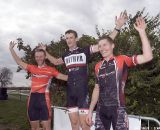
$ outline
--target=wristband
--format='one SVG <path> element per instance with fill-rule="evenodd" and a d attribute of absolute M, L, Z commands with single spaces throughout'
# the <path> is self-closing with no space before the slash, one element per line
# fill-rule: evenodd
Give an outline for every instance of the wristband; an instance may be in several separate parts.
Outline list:
<path fill-rule="evenodd" d="M 120 32 L 120 29 L 118 29 L 115 27 L 114 29 L 118 32 Z"/>

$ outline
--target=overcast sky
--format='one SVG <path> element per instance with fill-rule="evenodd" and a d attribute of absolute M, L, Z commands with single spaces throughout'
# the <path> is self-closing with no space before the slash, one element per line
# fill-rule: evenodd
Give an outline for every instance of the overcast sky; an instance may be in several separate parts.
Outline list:
<path fill-rule="evenodd" d="M 93 35 L 91 36 L 96 36 L 95 31 L 95 25 L 99 25 L 99 28 L 103 28 L 106 30 L 114 28 L 114 19 L 117 14 L 118 16 L 120 12 L 126 9 L 128 13 L 134 15 L 138 10 L 142 10 L 145 6 L 147 12 L 152 16 L 157 15 L 160 11 L 160 0 L 1 0 L 0 5 L 0 10 L 1 8 L 0 15 L 0 67 L 6 67 L 10 68 L 14 73 L 13 83 L 17 86 L 27 86 L 31 83 L 27 81 L 29 80 L 25 80 L 25 72 L 17 73 L 16 72 L 17 65 L 13 60 L 9 52 L 8 47 L 9 41 L 14 40 L 19 37 L 23 38 L 24 41 L 34 47 L 38 42 L 42 42 L 46 43 L 52 40 L 57 40 L 60 36 L 62 34 L 68 29 L 73 29 L 77 31 L 79 35 L 84 34 Z"/>

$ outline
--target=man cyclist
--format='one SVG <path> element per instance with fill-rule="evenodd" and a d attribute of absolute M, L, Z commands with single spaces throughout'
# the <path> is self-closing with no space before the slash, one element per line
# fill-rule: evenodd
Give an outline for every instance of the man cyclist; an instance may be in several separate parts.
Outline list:
<path fill-rule="evenodd" d="M 100 52 L 103 58 L 103 60 L 96 64 L 95 69 L 96 78 L 96 82 L 95 87 L 92 94 L 92 99 L 89 110 L 89 114 L 87 116 L 86 120 L 89 125 L 93 124 L 92 123 L 92 113 L 97 102 L 98 100 L 100 109 L 99 110 L 99 116 L 102 123 L 105 129 L 106 130 L 110 130 L 111 125 L 112 123 L 113 130 L 127 130 L 128 128 L 128 120 L 126 112 L 125 101 L 125 97 L 124 93 L 125 85 L 127 78 L 128 68 L 131 67 L 148 62 L 153 59 L 152 53 L 152 49 L 150 45 L 150 43 L 145 32 L 146 26 L 144 19 L 142 17 L 138 17 L 136 20 L 136 24 L 134 24 L 135 29 L 138 31 L 141 39 L 142 45 L 142 52 L 144 52 L 140 55 L 134 55 L 131 57 L 125 55 L 121 55 L 115 56 L 113 53 L 114 45 L 114 41 L 109 37 L 105 36 L 99 39 L 98 44 Z"/>
<path fill-rule="evenodd" d="M 94 53 L 99 51 L 98 46 L 99 45 L 91 45 L 87 47 L 83 48 L 78 47 L 77 43 L 78 39 L 78 36 L 76 31 L 72 30 L 69 30 L 65 32 L 65 34 L 66 42 L 69 49 L 69 50 L 65 52 L 61 58 L 56 58 L 52 56 L 46 52 L 47 56 L 48 59 L 55 65 L 65 64 L 67 68 L 68 72 L 68 76 L 67 89 L 67 105 L 69 113 L 70 123 L 71 121 L 72 130 L 79 130 L 80 125 L 82 129 L 83 130 L 88 130 L 91 128 L 86 123 L 85 119 L 88 112 L 89 105 L 88 88 L 88 78 L 87 67 L 90 56 Z M 116 26 L 113 31 L 110 35 L 111 38 L 114 39 L 118 33 L 121 27 L 123 26 L 127 19 L 127 14 L 125 10 L 123 13 L 121 13 L 118 19 L 116 17 Z M 46 51 L 46 47 L 43 45 L 40 46 Z"/>
<path fill-rule="evenodd" d="M 34 65 L 28 64 L 22 61 L 17 55 L 13 48 L 17 44 L 13 41 L 10 42 L 10 46 L 9 48 L 12 55 L 17 64 L 19 65 L 25 70 L 31 73 L 31 80 L 32 78 L 31 87 L 31 91 L 28 100 L 27 111 L 32 130 L 40 130 L 39 122 L 41 121 L 44 130 L 51 130 L 51 106 L 49 92 L 49 88 L 52 77 L 56 77 L 55 78 L 67 81 L 68 77 L 67 75 L 62 74 L 55 69 L 55 68 L 48 66 L 45 64 L 46 54 L 44 50 L 40 49 L 35 49 L 34 53 L 34 57 L 37 64 L 38 65 Z"/>

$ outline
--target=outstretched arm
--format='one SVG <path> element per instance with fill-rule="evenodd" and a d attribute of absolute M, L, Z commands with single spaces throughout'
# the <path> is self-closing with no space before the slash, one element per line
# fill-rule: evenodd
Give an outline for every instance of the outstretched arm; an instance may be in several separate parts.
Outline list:
<path fill-rule="evenodd" d="M 127 22 L 128 18 L 126 10 L 123 12 L 121 12 L 119 17 L 117 19 L 117 15 L 115 18 L 115 22 L 116 26 L 112 32 L 109 36 L 110 37 L 114 40 L 117 35 L 120 31 L 121 27 Z M 92 45 L 92 52 L 94 53 L 99 51 L 97 43 L 96 45 Z"/>
<path fill-rule="evenodd" d="M 28 68 L 27 67 L 27 64 L 22 61 L 17 55 L 13 48 L 14 48 L 14 47 L 17 43 L 16 44 L 13 40 L 12 42 L 11 40 L 9 48 L 12 55 L 12 56 L 18 65 L 19 65 L 24 69 Z"/>
<path fill-rule="evenodd" d="M 49 54 L 46 50 L 46 45 L 45 45 L 41 43 L 40 45 L 39 43 L 39 48 L 43 49 L 44 51 L 45 49 L 46 55 L 48 60 L 55 65 L 60 65 L 65 63 L 63 61 L 62 58 L 57 58 Z"/>
<path fill-rule="evenodd" d="M 134 25 L 135 28 L 139 33 L 141 39 L 142 45 L 142 49 L 143 53 L 142 54 L 137 56 L 137 60 L 138 64 L 142 64 L 147 62 L 151 60 L 152 60 L 153 57 L 152 50 L 150 43 L 145 30 L 146 29 L 146 25 L 145 21 L 142 17 L 138 17 L 136 20 L 136 23 Z"/>
<path fill-rule="evenodd" d="M 62 80 L 67 81 L 68 79 L 68 75 L 65 75 L 61 73 L 60 72 L 56 78 Z"/>

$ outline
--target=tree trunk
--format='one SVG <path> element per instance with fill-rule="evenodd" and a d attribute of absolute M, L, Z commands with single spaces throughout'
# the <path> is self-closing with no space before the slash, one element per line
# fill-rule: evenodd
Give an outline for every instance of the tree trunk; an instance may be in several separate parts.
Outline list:
<path fill-rule="evenodd" d="M 0 100 L 8 100 L 7 88 L 0 88 Z"/>

